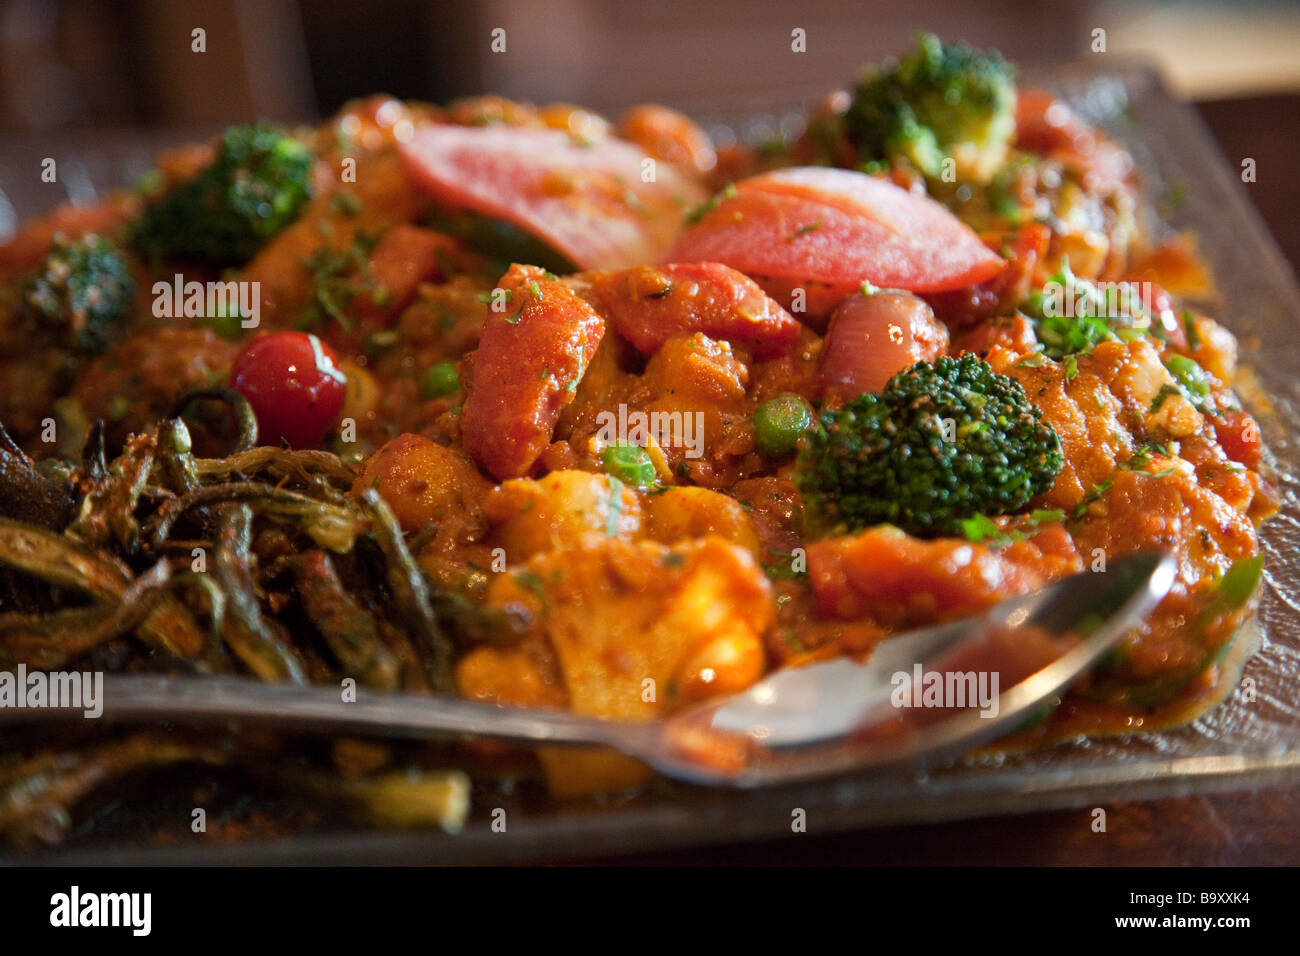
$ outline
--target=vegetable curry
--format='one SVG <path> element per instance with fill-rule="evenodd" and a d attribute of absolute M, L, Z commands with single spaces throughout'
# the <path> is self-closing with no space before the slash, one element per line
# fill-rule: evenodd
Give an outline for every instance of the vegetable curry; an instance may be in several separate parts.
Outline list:
<path fill-rule="evenodd" d="M 691 119 L 658 105 L 633 108 L 614 125 L 584 109 L 480 97 L 441 107 L 377 97 L 354 102 L 318 130 L 234 127 L 214 143 L 173 150 L 138 187 L 28 223 L 0 250 L 0 405 L 4 532 L 0 537 L 0 665 L 60 666 L 89 661 L 130 669 L 244 673 L 275 680 L 338 680 L 645 721 L 751 684 L 773 669 L 871 649 L 900 630 L 958 617 L 1141 548 L 1172 549 L 1179 581 L 1158 608 L 1026 740 L 1158 726 L 1212 696 L 1222 656 L 1247 613 L 1260 569 L 1257 527 L 1276 508 L 1257 425 L 1232 390 L 1237 371 L 1233 334 L 1180 299 L 1204 291 L 1205 278 L 1185 239 L 1159 240 L 1148 227 L 1130 156 L 1047 92 L 1021 88 L 997 55 L 925 38 L 918 49 L 815 106 L 795 141 L 718 149 Z M 541 750 L 540 765 L 553 792 L 568 796 L 637 785 L 647 772 L 621 757 Z M 37 541 L 113 568 L 103 589 L 55 577 L 15 543 Z M 207 584 L 180 578 L 195 546 L 217 553 Z M 75 645 L 53 622 L 83 620 Z"/>

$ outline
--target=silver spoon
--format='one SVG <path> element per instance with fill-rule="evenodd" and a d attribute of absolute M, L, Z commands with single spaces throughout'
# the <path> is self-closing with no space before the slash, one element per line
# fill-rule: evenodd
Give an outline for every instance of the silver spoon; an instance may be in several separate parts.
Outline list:
<path fill-rule="evenodd" d="M 661 721 L 641 723 L 606 721 L 565 712 L 495 706 L 448 697 L 357 691 L 355 701 L 345 703 L 338 688 L 265 683 L 241 678 L 108 675 L 103 679 L 103 720 L 165 719 L 185 723 L 247 723 L 309 730 L 417 738 L 448 734 L 486 736 L 522 743 L 604 745 L 640 759 L 666 775 L 697 783 L 751 788 L 906 763 L 931 763 L 1021 727 L 1051 707 L 1071 681 L 1096 662 L 1170 590 L 1176 562 L 1168 555 L 1141 553 L 1112 561 L 1104 572 L 1084 572 L 999 604 L 979 615 L 890 637 L 864 662 L 844 658 L 780 671 L 739 694 L 713 701 Z M 79 715 L 81 708 L 0 708 L 0 721 Z"/>

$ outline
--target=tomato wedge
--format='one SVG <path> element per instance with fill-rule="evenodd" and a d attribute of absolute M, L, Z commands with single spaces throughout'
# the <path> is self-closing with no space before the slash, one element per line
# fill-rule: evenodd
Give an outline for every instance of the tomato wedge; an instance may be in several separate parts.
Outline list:
<path fill-rule="evenodd" d="M 506 221 L 543 240 L 580 269 L 614 269 L 658 261 L 671 244 L 682 223 L 683 211 L 705 199 L 704 189 L 668 163 L 653 161 L 631 144 L 612 138 L 580 142 L 560 130 L 500 126 L 472 127 L 435 125 L 422 128 L 399 149 L 415 183 L 451 211 L 467 211 Z"/>
<path fill-rule="evenodd" d="M 960 288 L 987 280 L 1004 268 L 1002 259 L 983 245 L 976 234 L 937 202 L 909 192 L 885 180 L 854 171 L 816 167 L 797 167 L 766 173 L 739 183 L 696 223 L 685 230 L 665 258 L 674 262 L 717 260 L 753 277 L 776 298 L 788 302 L 792 291 L 805 281 L 818 291 L 819 309 L 793 307 L 795 313 L 818 311 L 858 289 L 864 281 L 883 287 L 926 293 Z"/>

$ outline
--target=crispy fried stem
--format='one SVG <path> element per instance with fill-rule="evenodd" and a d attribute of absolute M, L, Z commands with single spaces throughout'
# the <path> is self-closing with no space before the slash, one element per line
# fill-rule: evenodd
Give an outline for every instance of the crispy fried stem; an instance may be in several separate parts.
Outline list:
<path fill-rule="evenodd" d="M 129 439 L 117 458 L 108 459 L 102 425 L 93 425 L 79 463 L 60 464 L 47 475 L 0 431 L 0 488 L 31 496 L 33 508 L 0 520 L 0 668 L 62 669 L 114 643 L 112 653 L 128 668 L 247 673 L 266 681 L 334 681 L 351 676 L 372 687 L 420 692 L 453 690 L 453 645 L 490 640 L 502 622 L 452 595 L 432 591 L 386 501 L 372 490 L 357 501 L 348 494 L 356 474 L 331 453 L 251 446 L 256 434 L 245 427 L 237 449 L 225 459 L 196 458 L 185 420 L 174 416 Z M 186 762 L 222 765 L 275 751 L 266 744 L 246 745 L 241 736 L 169 734 L 151 730 L 114 732 L 115 740 L 50 747 L 22 760 L 0 760 L 0 834 L 19 840 L 57 841 L 68 831 L 71 809 L 89 792 L 147 766 Z M 281 782 L 339 802 L 373 823 L 459 828 L 468 804 L 468 781 L 463 774 L 380 768 L 342 780 L 333 772 L 299 767 Z M 239 418 L 245 402 L 207 391 L 190 396 L 229 401 Z"/>

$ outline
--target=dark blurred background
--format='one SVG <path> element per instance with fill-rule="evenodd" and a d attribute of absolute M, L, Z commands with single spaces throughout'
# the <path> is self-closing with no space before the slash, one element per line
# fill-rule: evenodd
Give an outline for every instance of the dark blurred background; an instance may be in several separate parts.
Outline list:
<path fill-rule="evenodd" d="M 845 85 L 866 64 L 909 47 L 918 28 L 1000 49 L 1013 60 L 1034 64 L 1093 56 L 1094 30 L 1105 30 L 1106 56 L 1145 56 L 1159 66 L 1174 92 L 1197 103 L 1230 156 L 1259 158 L 1259 184 L 1251 191 L 1294 261 L 1300 260 L 1300 170 L 1293 155 L 1300 112 L 1300 2 L 1208 0 L 1037 2 L 1018 0 L 929 0 L 922 6 L 870 0 L 677 0 L 634 2 L 598 0 L 0 0 L 0 163 L 7 143 L 60 135 L 66 143 L 85 143 L 88 130 L 135 128 L 198 130 L 259 117 L 311 120 L 327 115 L 350 97 L 378 91 L 436 101 L 484 91 L 540 102 L 564 100 L 615 114 L 621 106 L 648 100 L 689 107 L 709 102 L 746 104 Z M 807 53 L 791 53 L 791 30 L 805 30 Z M 193 31 L 202 29 L 206 53 L 193 52 Z M 491 49 L 496 29 L 505 30 L 505 51 Z M 1275 152 L 1291 166 L 1268 165 L 1262 158 Z"/>
<path fill-rule="evenodd" d="M 671 0 L 629 3 L 605 0 L 206 0 L 0 0 L 0 129 L 44 129 L 72 125 L 192 125 L 241 121 L 260 115 L 307 119 L 332 112 L 349 97 L 377 91 L 437 101 L 487 91 L 538 101 L 565 100 L 607 110 L 651 98 L 663 102 L 695 101 L 704 90 L 721 98 L 788 87 L 823 88 L 847 82 L 863 65 L 909 46 L 918 27 L 1000 49 L 1012 59 L 1029 62 L 1090 55 L 1094 29 L 1105 29 L 1108 55 L 1145 54 L 1159 62 L 1174 89 L 1190 98 L 1209 99 L 1300 90 L 1300 4 L 1271 2 L 1025 2 L 1021 0 L 929 0 L 921 7 L 876 0 Z M 806 30 L 807 55 L 792 55 L 791 30 Z M 206 54 L 192 52 L 192 30 L 206 30 Z M 506 51 L 492 51 L 492 30 L 505 30 Z"/>

